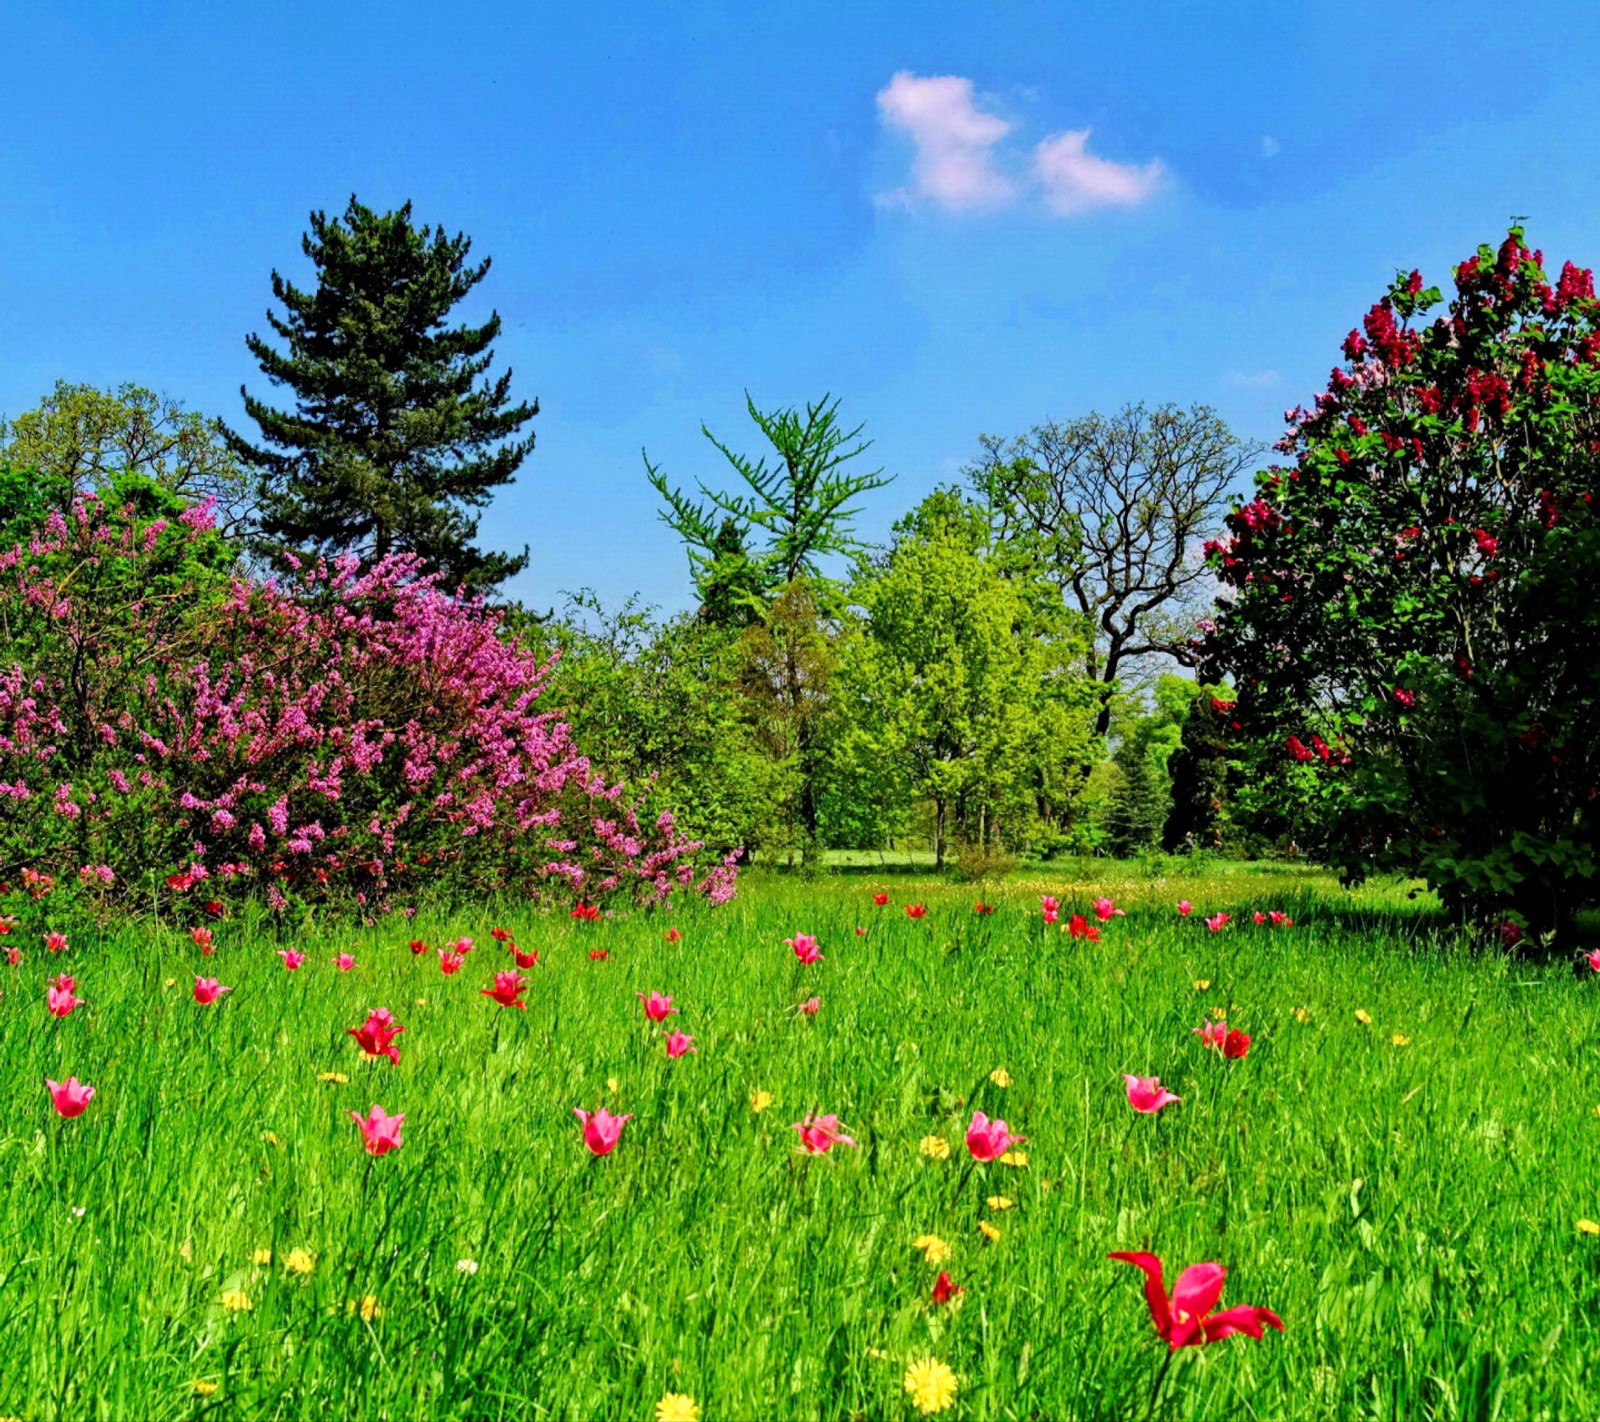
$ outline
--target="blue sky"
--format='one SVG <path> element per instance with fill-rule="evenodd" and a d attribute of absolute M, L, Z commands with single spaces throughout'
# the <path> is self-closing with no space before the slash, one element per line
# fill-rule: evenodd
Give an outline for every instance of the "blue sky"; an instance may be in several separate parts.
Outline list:
<path fill-rule="evenodd" d="M 1240 433 L 1267 440 L 1325 378 L 1341 340 L 1396 268 L 1420 266 L 1431 280 L 1519 214 L 1549 258 L 1600 264 L 1600 156 L 1592 73 L 1600 5 L 1051 3 L 536 5 L 169 3 L 0 6 L 0 413 L 28 409 L 59 379 L 144 383 L 237 422 L 240 383 L 267 394 L 242 338 L 264 328 L 271 268 L 306 279 L 298 242 L 312 208 L 341 211 L 349 195 L 467 233 L 495 265 L 463 314 L 499 310 L 516 393 L 539 397 L 538 447 L 482 524 L 486 543 L 532 547 L 533 563 L 509 590 L 542 607 L 580 586 L 678 608 L 690 601 L 685 564 L 643 478 L 641 448 L 678 480 L 721 477 L 700 422 L 733 444 L 745 442 L 744 389 L 762 405 L 795 404 L 830 390 L 876 442 L 870 458 L 899 478 L 870 500 L 858 527 L 868 538 L 975 455 L 977 438 L 1134 400 L 1212 403 Z"/>

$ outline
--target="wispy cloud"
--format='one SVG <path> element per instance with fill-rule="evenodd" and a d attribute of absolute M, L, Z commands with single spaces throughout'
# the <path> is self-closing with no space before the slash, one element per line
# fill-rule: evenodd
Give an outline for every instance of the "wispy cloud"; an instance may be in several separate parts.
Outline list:
<path fill-rule="evenodd" d="M 1086 150 L 1090 129 L 1061 132 L 1042 141 L 1034 150 L 1033 171 L 1042 190 L 1046 206 L 1057 215 L 1069 216 L 1108 206 L 1135 206 L 1155 193 L 1165 169 L 1158 158 L 1144 165 L 1121 164 L 1089 154 Z"/>
<path fill-rule="evenodd" d="M 1088 128 L 1051 134 L 1034 147 L 1023 177 L 1011 177 L 1002 143 L 1017 126 L 980 106 L 971 80 L 960 76 L 920 76 L 901 70 L 876 96 L 880 119 L 889 128 L 910 137 L 914 148 L 910 184 L 880 196 L 880 201 L 907 207 L 927 203 L 955 212 L 994 210 L 1036 198 L 1053 215 L 1073 216 L 1100 208 L 1138 205 L 1158 191 L 1165 169 L 1158 158 L 1144 164 L 1121 164 L 1087 152 Z M 1019 154 L 1012 170 L 1023 170 Z"/>
<path fill-rule="evenodd" d="M 1226 373 L 1225 379 L 1229 385 L 1249 389 L 1268 389 L 1277 385 L 1281 378 L 1279 372 L 1272 370 L 1249 372 L 1233 370 Z"/>
<path fill-rule="evenodd" d="M 886 125 L 910 136 L 915 148 L 911 186 L 886 195 L 889 201 L 910 202 L 922 197 L 955 212 L 1003 206 L 1017 195 L 1017 187 L 994 166 L 990 151 L 1013 128 L 1009 122 L 977 108 L 970 79 L 953 76 L 919 77 L 902 70 L 876 95 L 880 117 Z"/>

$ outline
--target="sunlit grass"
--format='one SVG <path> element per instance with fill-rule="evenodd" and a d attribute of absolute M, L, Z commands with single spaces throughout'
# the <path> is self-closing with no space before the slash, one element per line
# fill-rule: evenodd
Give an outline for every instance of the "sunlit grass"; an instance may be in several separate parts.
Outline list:
<path fill-rule="evenodd" d="M 24 1416 L 648 1417 L 667 1393 L 695 1398 L 704 1418 L 915 1416 L 907 1367 L 932 1356 L 959 1377 L 952 1416 L 1138 1417 L 1162 1357 L 1133 1271 L 1104 1257 L 1112 1249 L 1153 1249 L 1170 1267 L 1217 1259 L 1231 1270 L 1224 1302 L 1270 1305 L 1288 1331 L 1185 1352 L 1174 1367 L 1159 1415 L 1195 1417 L 1578 1417 L 1596 1414 L 1600 1240 L 1577 1225 L 1600 1216 L 1600 1079 L 1595 1073 L 1600 982 L 1562 965 L 1530 967 L 1435 937 L 1403 885 L 1344 895 L 1323 876 L 1253 867 L 1152 883 L 1133 868 L 1102 864 L 1099 875 L 1027 867 L 1002 889 L 860 873 L 812 882 L 754 876 L 726 908 L 586 923 L 496 908 L 304 936 L 305 967 L 285 972 L 275 939 L 223 922 L 209 959 L 179 930 L 76 931 L 59 958 L 26 926 L 22 966 L 1 971 L 0 1413 Z M 962 1136 L 974 1107 L 1026 1134 L 1025 1165 L 970 1166 Z M 1039 892 L 1085 912 L 1093 888 L 1128 907 L 1092 944 L 1040 924 Z M 510 958 L 488 935 L 498 923 L 540 955 L 522 1013 L 480 995 Z M 383 1006 L 404 1024 L 399 1065 L 367 1060 L 346 1031 Z M 672 1062 L 634 993 L 670 993 L 697 1051 Z M 1225 1064 L 1190 1032 L 1214 1008 L 1254 1037 L 1248 1058 Z M 791 1122 L 833 1112 L 860 1146 L 802 1158 Z M 402 1147 L 373 1159 L 349 1113 L 378 1105 L 405 1116 Z M 591 1158 L 573 1107 L 633 1113 L 613 1154 Z M 1161 1076 L 1182 1104 L 1136 1117 L 1123 1096 L 1122 1072 Z M 74 1075 L 98 1089 L 83 1117 L 58 1120 L 42 1082 Z M 461 933 L 478 943 L 454 977 L 405 946 Z M 85 1004 L 60 1022 L 44 1011 L 46 981 L 71 970 Z M 800 931 L 818 935 L 824 960 L 803 968 L 782 941 Z M 205 1008 L 191 996 L 197 971 L 236 989 Z M 954 1306 L 929 1303 L 939 1267 L 964 1289 Z M 1294 928 L 1255 927 L 1255 909 L 1288 909 Z M 951 1247 L 937 1267 L 915 1241 L 928 1235 Z M 1214 935 L 1199 920 L 1220 907 L 1235 923 Z"/>

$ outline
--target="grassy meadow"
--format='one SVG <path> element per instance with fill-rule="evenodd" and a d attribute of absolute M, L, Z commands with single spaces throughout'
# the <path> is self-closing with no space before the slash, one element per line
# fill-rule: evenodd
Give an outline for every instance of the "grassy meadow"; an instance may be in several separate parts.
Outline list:
<path fill-rule="evenodd" d="M 1268 1305 L 1286 1328 L 1177 1353 L 1154 1410 L 1165 1418 L 1578 1418 L 1600 1416 L 1600 1227 L 1600 1089 L 1600 978 L 1481 952 L 1432 931 L 1424 910 L 1393 884 L 1347 894 L 1310 872 L 1243 865 L 1161 880 L 1104 863 L 1087 870 L 1031 870 L 981 890 L 868 869 L 814 881 L 750 874 L 730 905 L 580 922 L 506 906 L 308 934 L 304 967 L 286 972 L 275 937 L 224 921 L 206 958 L 181 929 L 74 930 L 65 954 L 46 953 L 36 924 L 16 930 L 24 961 L 0 972 L 0 1414 L 24 1418 L 650 1418 L 668 1393 L 694 1398 L 701 1419 L 917 1417 L 906 1368 L 931 1356 L 957 1375 L 951 1418 L 1143 1418 L 1166 1348 L 1151 1327 L 1138 1274 L 1107 1251 L 1150 1249 L 1176 1270 L 1214 1259 L 1230 1269 L 1222 1304 Z M 1025 1164 L 970 1164 L 963 1135 L 974 1108 L 1026 1135 Z M 539 956 L 521 1012 L 481 995 L 510 954 L 489 935 L 499 925 Z M 1042 924 L 1038 896 L 1050 891 L 1068 915 L 1108 892 L 1126 909 L 1091 943 Z M 404 1024 L 398 1064 L 367 1058 L 346 1031 L 383 1006 Z M 802 1157 L 792 1125 L 809 1111 L 836 1113 L 859 1147 Z M 635 995 L 669 993 L 697 1050 L 673 1061 Z M 372 1158 L 349 1114 L 376 1104 L 405 1117 L 401 1147 Z M 1253 1037 L 1247 1057 L 1226 1062 L 1191 1033 L 1214 1008 Z M 632 1113 L 614 1153 L 592 1158 L 572 1108 Z M 1183 1100 L 1152 1117 L 1130 1110 L 1121 1073 L 1157 1076 Z M 58 1119 L 43 1081 L 74 1075 L 98 1093 L 77 1119 Z M 406 946 L 463 935 L 477 943 L 458 974 Z M 45 1012 L 46 984 L 68 971 L 84 1004 L 59 1021 Z M 783 940 L 815 933 L 825 958 L 803 967 Z M 191 991 L 198 972 L 234 988 L 203 1008 Z M 940 1268 L 965 1292 L 943 1306 L 929 1300 Z M 950 1246 L 937 1267 L 913 1243 L 927 1235 Z M 1255 926 L 1256 909 L 1289 912 L 1293 927 Z M 1221 909 L 1234 921 L 1214 934 L 1201 919 Z"/>

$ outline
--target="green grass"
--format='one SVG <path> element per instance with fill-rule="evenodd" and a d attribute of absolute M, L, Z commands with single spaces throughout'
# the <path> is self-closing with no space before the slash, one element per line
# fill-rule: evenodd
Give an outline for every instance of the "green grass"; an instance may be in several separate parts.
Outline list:
<path fill-rule="evenodd" d="M 1161 1356 L 1133 1270 L 1105 1259 L 1108 1250 L 1150 1248 L 1175 1268 L 1214 1259 L 1231 1270 L 1223 1302 L 1272 1306 L 1288 1330 L 1187 1351 L 1176 1359 L 1159 1417 L 1581 1418 L 1600 1414 L 1600 1242 L 1575 1226 L 1600 1214 L 1599 980 L 1471 952 L 1429 935 L 1425 910 L 1394 885 L 1345 896 L 1324 877 L 1252 867 L 1151 883 L 1104 865 L 1020 873 L 977 918 L 971 890 L 895 875 L 883 909 L 866 874 L 810 882 L 754 876 L 728 907 L 589 924 L 495 909 L 308 937 L 306 968 L 284 973 L 273 942 L 226 923 L 208 960 L 177 930 L 78 931 L 59 960 L 24 926 L 25 963 L 0 973 L 0 1413 L 25 1417 L 648 1417 L 664 1392 L 692 1394 L 706 1419 L 912 1416 L 904 1368 L 931 1354 L 960 1374 L 955 1417 L 1141 1417 Z M 499 921 L 544 955 L 522 1014 L 478 995 L 505 957 L 487 933 Z M 1104 888 L 1130 909 L 1090 945 L 1041 926 L 1036 895 L 1055 888 L 1073 908 Z M 974 1106 L 1028 1136 L 1026 1168 L 967 1167 L 962 1134 Z M 700 1053 L 668 1063 L 633 994 L 671 992 Z M 838 1112 L 861 1148 L 805 1161 L 789 1126 L 808 1109 Z M 366 1062 L 344 1030 L 384 1005 L 405 1024 L 400 1065 Z M 406 1115 L 402 1149 L 370 1160 L 347 1113 L 377 1103 Z M 1255 1036 L 1247 1059 L 1224 1064 L 1190 1032 L 1214 1005 Z M 614 1155 L 588 1158 L 573 1106 L 634 1112 Z M 1123 1097 L 1121 1072 L 1157 1074 L 1184 1098 L 1157 1118 L 1134 1116 Z M 924 1232 L 949 1240 L 960 1308 L 929 1308 L 935 1271 L 911 1245 Z M 404 943 L 462 932 L 479 940 L 462 973 L 448 978 Z M 84 1117 L 58 1121 L 41 1081 L 74 1073 L 99 1091 Z M 46 977 L 65 967 L 88 1004 L 60 1023 L 43 1010 Z M 826 961 L 802 969 L 781 941 L 799 929 L 820 935 Z M 199 967 L 237 990 L 207 1009 L 189 995 Z M 1250 908 L 1287 907 L 1293 929 L 1254 928 Z M 305 1277 L 277 1263 L 293 1248 L 316 1255 Z M 1199 918 L 1223 907 L 1236 925 L 1212 936 Z M 918 1153 L 929 1133 L 951 1142 L 948 1161 Z M 815 1021 L 790 1010 L 813 991 L 823 999 Z M 341 975 L 328 960 L 348 946 L 360 965 Z M 991 1216 L 984 1197 L 1004 1193 L 1016 1208 Z M 249 1312 L 222 1307 L 228 1290 L 248 1294 Z M 368 1295 L 383 1312 L 367 1320 L 350 1305 Z"/>

